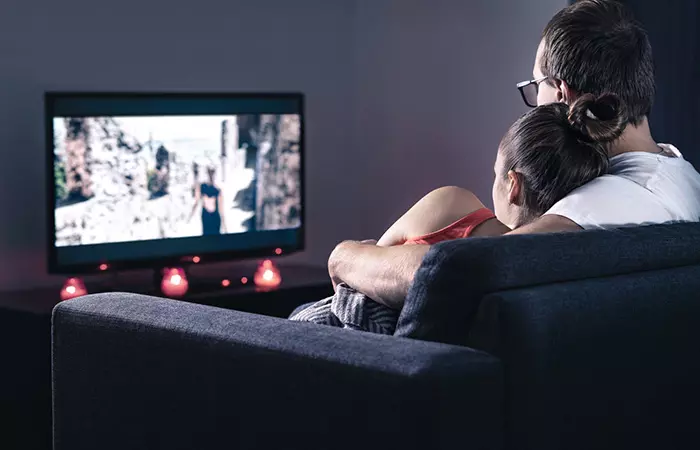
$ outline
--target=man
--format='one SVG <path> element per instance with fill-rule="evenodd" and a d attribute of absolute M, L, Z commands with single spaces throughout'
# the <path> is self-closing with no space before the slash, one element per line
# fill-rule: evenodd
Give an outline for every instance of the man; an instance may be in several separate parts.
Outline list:
<path fill-rule="evenodd" d="M 537 52 L 532 79 L 518 85 L 524 100 L 530 106 L 556 102 L 570 103 L 583 93 L 600 94 L 610 92 L 617 94 L 629 109 L 628 125 L 623 134 L 610 148 L 611 172 L 575 190 L 536 221 L 508 234 L 557 232 L 631 225 L 700 220 L 700 175 L 673 146 L 656 143 L 651 135 L 648 119 L 655 92 L 652 51 L 646 32 L 632 18 L 622 5 L 613 0 L 583 0 L 563 9 L 553 17 L 545 29 Z M 400 310 L 416 272 L 429 248 L 425 245 L 388 247 L 379 247 L 368 242 L 345 241 L 336 247 L 329 258 L 329 272 L 334 283 L 344 282 L 349 286 L 390 307 Z"/>

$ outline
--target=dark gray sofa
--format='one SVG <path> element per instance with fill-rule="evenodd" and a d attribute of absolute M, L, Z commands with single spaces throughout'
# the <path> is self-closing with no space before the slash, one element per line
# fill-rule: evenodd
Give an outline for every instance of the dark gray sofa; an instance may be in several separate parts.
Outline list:
<path fill-rule="evenodd" d="M 59 304 L 53 314 L 54 441 L 56 449 L 237 448 L 329 449 L 334 448 L 393 448 L 544 449 L 697 448 L 700 444 L 697 427 L 700 386 L 700 225 L 675 224 L 601 231 L 461 240 L 434 245 L 424 259 L 409 293 L 395 337 L 380 336 L 130 294 L 99 294 Z"/>

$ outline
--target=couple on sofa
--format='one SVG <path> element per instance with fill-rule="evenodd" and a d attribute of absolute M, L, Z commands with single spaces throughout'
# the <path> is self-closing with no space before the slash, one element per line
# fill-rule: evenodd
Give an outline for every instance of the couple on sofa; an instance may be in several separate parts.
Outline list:
<path fill-rule="evenodd" d="M 525 104 L 534 108 L 515 122 L 503 138 L 496 154 L 493 199 L 495 214 L 490 211 L 469 191 L 453 187 L 441 188 L 428 194 L 405 214 L 377 241 L 344 241 L 336 247 L 329 258 L 329 270 L 337 294 L 295 313 L 291 319 L 391 334 L 415 273 L 430 245 L 445 240 L 479 236 L 570 231 L 586 229 L 700 220 L 700 175 L 673 145 L 656 143 L 651 135 L 648 119 L 655 91 L 652 51 L 646 33 L 619 2 L 611 0 L 582 0 L 558 12 L 546 26 L 536 55 L 532 80 L 517 84 Z"/>

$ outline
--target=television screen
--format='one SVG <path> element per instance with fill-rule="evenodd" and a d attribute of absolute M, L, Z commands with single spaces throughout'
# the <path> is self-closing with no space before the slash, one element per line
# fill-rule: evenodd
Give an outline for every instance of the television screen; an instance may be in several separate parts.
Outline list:
<path fill-rule="evenodd" d="M 195 257 L 216 260 L 294 251 L 303 248 L 303 97 L 299 94 L 137 94 L 47 93 L 46 97 L 50 226 L 49 270 L 54 273 L 83 272 L 113 267 L 133 268 L 190 261 Z"/>

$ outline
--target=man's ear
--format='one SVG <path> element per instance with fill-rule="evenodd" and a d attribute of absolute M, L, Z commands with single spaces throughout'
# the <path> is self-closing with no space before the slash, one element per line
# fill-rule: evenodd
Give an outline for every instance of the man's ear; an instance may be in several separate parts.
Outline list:
<path fill-rule="evenodd" d="M 521 195 L 523 191 L 522 177 L 518 173 L 513 170 L 509 170 L 507 174 L 508 182 L 508 199 L 509 203 L 517 206 L 521 206 L 522 202 Z"/>
<path fill-rule="evenodd" d="M 576 94 L 568 85 L 564 80 L 556 79 L 555 78 L 554 83 L 557 90 L 557 101 L 565 103 L 569 105 L 573 103 L 577 97 Z"/>

